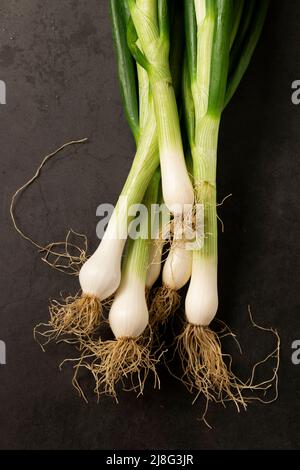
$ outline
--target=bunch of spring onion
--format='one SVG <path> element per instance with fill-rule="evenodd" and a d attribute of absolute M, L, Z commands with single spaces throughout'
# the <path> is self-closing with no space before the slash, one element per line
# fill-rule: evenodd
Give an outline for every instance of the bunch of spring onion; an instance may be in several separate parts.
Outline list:
<path fill-rule="evenodd" d="M 61 304 L 54 302 L 50 308 L 49 334 L 56 339 L 60 334 L 75 335 L 83 348 L 82 357 L 78 365 L 88 367 L 96 379 L 96 392 L 115 395 L 116 384 L 133 375 L 139 379 L 132 386 L 141 392 L 149 370 L 157 377 L 155 367 L 158 359 L 152 352 L 152 327 L 164 322 L 179 305 L 181 288 L 189 282 L 185 303 L 185 326 L 177 340 L 177 347 L 183 363 L 183 379 L 190 389 L 203 392 L 208 399 L 221 400 L 232 399 L 238 402 L 242 387 L 225 362 L 218 335 L 209 328 L 218 308 L 217 269 L 217 206 L 216 177 L 218 134 L 222 112 L 234 94 L 249 63 L 262 30 L 269 2 L 265 0 L 110 0 L 112 22 L 123 102 L 126 116 L 136 142 L 136 152 L 131 169 L 113 214 L 98 248 L 82 267 L 79 276 L 81 294 Z M 164 203 L 172 219 L 167 228 L 160 223 L 158 240 L 151 240 L 149 216 L 141 219 L 141 233 L 148 234 L 131 240 L 128 236 L 132 219 L 130 209 L 133 205 L 142 203 L 148 208 L 156 202 Z M 106 341 L 94 333 L 101 323 L 103 303 L 112 298 L 108 320 L 115 339 Z M 167 252 L 162 243 L 165 232 L 170 234 Z M 161 286 L 153 287 L 162 272 Z M 196 216 L 199 210 L 201 230 L 197 229 L 199 221 Z M 191 242 L 191 225 L 196 234 Z M 163 251 L 167 254 L 163 263 Z"/>

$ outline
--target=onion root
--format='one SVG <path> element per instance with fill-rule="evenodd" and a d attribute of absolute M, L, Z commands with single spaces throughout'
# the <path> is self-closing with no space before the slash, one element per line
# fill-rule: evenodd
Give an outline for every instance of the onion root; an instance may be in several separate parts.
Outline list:
<path fill-rule="evenodd" d="M 68 296 L 63 304 L 53 299 L 49 307 L 50 319 L 48 323 L 41 323 L 36 326 L 33 333 L 36 340 L 38 336 L 46 338 L 46 342 L 40 345 L 44 346 L 52 340 L 56 340 L 62 336 L 88 337 L 100 324 L 102 316 L 102 305 L 99 299 L 93 296 L 83 294 L 78 296 Z"/>
<path fill-rule="evenodd" d="M 81 396 L 85 397 L 78 381 L 78 372 L 81 367 L 88 369 L 92 374 L 95 380 L 95 386 L 94 391 L 99 399 L 102 394 L 114 397 L 118 402 L 117 395 L 117 388 L 120 384 L 123 390 L 132 390 L 136 392 L 138 396 L 143 394 L 145 383 L 150 372 L 153 372 L 154 382 L 154 388 L 160 388 L 159 378 L 156 370 L 156 366 L 161 357 L 156 357 L 151 353 L 152 335 L 146 335 L 144 334 L 137 338 L 132 338 L 126 337 L 113 340 L 102 341 L 100 338 L 96 341 L 90 339 L 81 343 L 79 349 L 83 350 L 81 358 L 74 367 L 75 371 L 73 380 L 73 384 L 79 392 Z M 125 385 L 129 381 L 129 388 Z"/>
<path fill-rule="evenodd" d="M 238 411 L 240 411 L 240 407 L 246 409 L 247 403 L 253 400 L 257 400 L 267 404 L 277 399 L 278 392 L 277 388 L 278 376 L 280 340 L 278 333 L 274 329 L 263 328 L 253 323 L 254 326 L 262 330 L 273 333 L 276 338 L 277 344 L 276 349 L 273 351 L 261 361 L 254 365 L 250 378 L 244 382 L 235 375 L 231 368 L 232 357 L 223 353 L 221 347 L 220 336 L 208 327 L 194 325 L 186 323 L 184 330 L 177 338 L 177 350 L 182 363 L 182 367 L 184 372 L 181 380 L 191 392 L 196 392 L 196 399 L 202 393 L 208 402 L 212 401 L 225 404 L 225 402 L 230 401 L 236 405 Z M 276 364 L 270 379 L 259 382 L 256 381 L 255 376 L 256 369 L 261 365 L 267 362 L 270 359 L 274 359 Z M 275 398 L 268 401 L 258 396 L 251 395 L 245 396 L 243 392 L 261 391 L 264 397 L 267 390 L 274 385 L 275 384 L 276 393 Z M 229 334 L 233 335 L 229 329 Z"/>
<path fill-rule="evenodd" d="M 150 320 L 150 324 L 152 328 L 158 326 L 159 324 L 164 325 L 169 319 L 176 311 L 179 307 L 181 299 L 180 295 L 177 291 L 166 286 L 161 286 L 154 290 L 153 297 L 150 302 L 149 316 Z"/>

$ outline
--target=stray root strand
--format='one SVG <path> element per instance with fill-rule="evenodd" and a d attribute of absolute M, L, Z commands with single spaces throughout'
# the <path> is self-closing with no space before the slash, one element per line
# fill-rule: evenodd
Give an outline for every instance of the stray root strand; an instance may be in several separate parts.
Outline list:
<path fill-rule="evenodd" d="M 70 275 L 78 275 L 80 268 L 87 258 L 87 238 L 83 235 L 71 230 L 68 233 L 65 241 L 59 242 L 55 242 L 43 245 L 35 241 L 29 236 L 25 234 L 18 224 L 16 219 L 15 212 L 16 201 L 21 194 L 39 178 L 42 169 L 46 163 L 61 151 L 67 147 L 72 145 L 84 143 L 89 140 L 85 138 L 83 139 L 71 141 L 66 143 L 50 154 L 44 157 L 33 176 L 12 195 L 10 206 L 10 215 L 15 230 L 23 239 L 29 242 L 37 248 L 42 255 L 42 260 L 55 269 Z M 78 236 L 82 242 L 78 245 L 69 240 L 71 235 Z"/>

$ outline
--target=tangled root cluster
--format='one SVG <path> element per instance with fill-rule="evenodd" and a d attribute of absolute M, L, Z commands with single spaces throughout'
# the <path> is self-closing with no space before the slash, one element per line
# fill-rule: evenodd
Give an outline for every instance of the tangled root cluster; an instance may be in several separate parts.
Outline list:
<path fill-rule="evenodd" d="M 101 394 L 113 396 L 117 401 L 117 388 L 119 384 L 124 390 L 134 390 L 138 395 L 143 394 L 145 382 L 150 372 L 153 372 L 154 382 L 154 388 L 159 388 L 160 384 L 156 368 L 160 358 L 154 356 L 151 352 L 152 334 L 146 336 L 143 335 L 138 338 L 132 338 L 126 337 L 113 340 L 102 341 L 100 338 L 96 341 L 90 339 L 85 342 L 81 357 L 74 366 L 75 372 L 73 380 L 73 384 L 82 396 L 84 395 L 78 381 L 78 375 L 79 369 L 83 367 L 89 370 L 92 374 L 95 380 L 95 392 L 99 398 Z M 126 388 L 126 383 L 129 384 Z"/>
<path fill-rule="evenodd" d="M 48 323 L 42 323 L 36 326 L 34 332 L 35 339 L 38 335 L 47 339 L 43 346 L 52 340 L 56 340 L 62 336 L 67 336 L 84 337 L 88 336 L 100 325 L 102 314 L 102 306 L 100 300 L 94 296 L 84 295 L 68 296 L 63 303 L 53 300 L 50 305 L 49 309 L 50 315 L 50 319 Z"/>
<path fill-rule="evenodd" d="M 166 323 L 169 319 L 176 311 L 179 307 L 181 298 L 179 292 L 166 286 L 161 286 L 156 289 L 153 294 L 153 297 L 150 302 L 149 315 L 150 326 L 153 328 L 157 327 L 160 323 L 162 325 Z"/>
<path fill-rule="evenodd" d="M 254 324 L 258 328 L 271 332 L 276 336 L 277 342 L 277 347 L 264 359 L 253 366 L 251 377 L 245 382 L 241 381 L 232 371 L 231 366 L 231 356 L 222 353 L 220 338 L 218 334 L 214 332 L 208 327 L 198 326 L 187 323 L 183 331 L 177 338 L 177 349 L 182 365 L 183 371 L 182 381 L 191 392 L 196 391 L 196 399 L 201 392 L 209 403 L 210 400 L 224 404 L 227 400 L 233 402 L 239 411 L 240 407 L 246 408 L 248 402 L 252 400 L 258 400 L 267 403 L 266 401 L 256 396 L 244 396 L 244 391 L 262 391 L 264 395 L 266 391 L 275 383 L 277 399 L 277 374 L 279 366 L 279 354 L 280 340 L 277 332 L 273 330 L 261 328 Z M 271 358 L 275 359 L 276 363 L 272 377 L 264 382 L 255 383 L 255 372 L 258 366 L 266 362 Z"/>

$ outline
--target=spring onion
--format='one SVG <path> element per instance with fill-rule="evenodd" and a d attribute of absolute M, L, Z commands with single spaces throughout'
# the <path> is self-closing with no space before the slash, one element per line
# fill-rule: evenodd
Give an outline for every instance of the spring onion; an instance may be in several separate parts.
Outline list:
<path fill-rule="evenodd" d="M 134 240 L 129 240 L 122 268 L 122 280 L 115 294 L 109 313 L 109 325 L 116 339 L 103 341 L 100 337 L 97 341 L 90 339 L 82 341 L 83 353 L 75 372 L 80 367 L 85 367 L 91 371 L 96 382 L 95 390 L 98 395 L 104 393 L 116 397 L 116 385 L 126 377 L 131 379 L 132 387 L 142 394 L 146 378 L 151 370 L 154 375 L 154 385 L 159 384 L 156 368 L 158 360 L 151 352 L 152 341 L 151 336 L 151 331 L 148 327 L 149 321 L 149 315 L 146 296 L 146 285 L 147 267 L 149 260 L 149 236 L 151 232 L 151 219 L 148 215 L 150 211 L 150 205 L 156 203 L 160 178 L 160 174 L 157 170 L 147 190 L 143 202 L 148 211 L 141 221 L 141 237 Z M 90 361 L 84 361 L 87 356 Z"/>
<path fill-rule="evenodd" d="M 210 325 L 218 310 L 217 261 L 217 219 L 216 178 L 218 135 L 222 111 L 236 89 L 253 52 L 261 27 L 262 19 L 265 15 L 267 2 L 262 1 L 258 16 L 253 18 L 252 27 L 247 40 L 243 40 L 243 46 L 230 76 L 231 52 L 236 56 L 236 46 L 240 41 L 239 31 L 244 35 L 243 19 L 243 4 L 236 5 L 230 0 L 195 0 L 185 3 L 185 9 L 187 44 L 187 59 L 185 65 L 184 82 L 185 113 L 190 146 L 193 160 L 193 171 L 196 202 L 204 207 L 204 235 L 203 246 L 193 252 L 192 274 L 185 302 L 185 313 L 187 322 L 185 328 L 178 338 L 178 350 L 182 360 L 184 371 L 183 379 L 190 389 L 201 391 L 207 399 L 222 400 L 232 400 L 238 405 L 246 406 L 241 391 L 245 386 L 234 375 L 226 364 L 221 350 L 220 341 L 217 334 L 211 330 Z"/>

